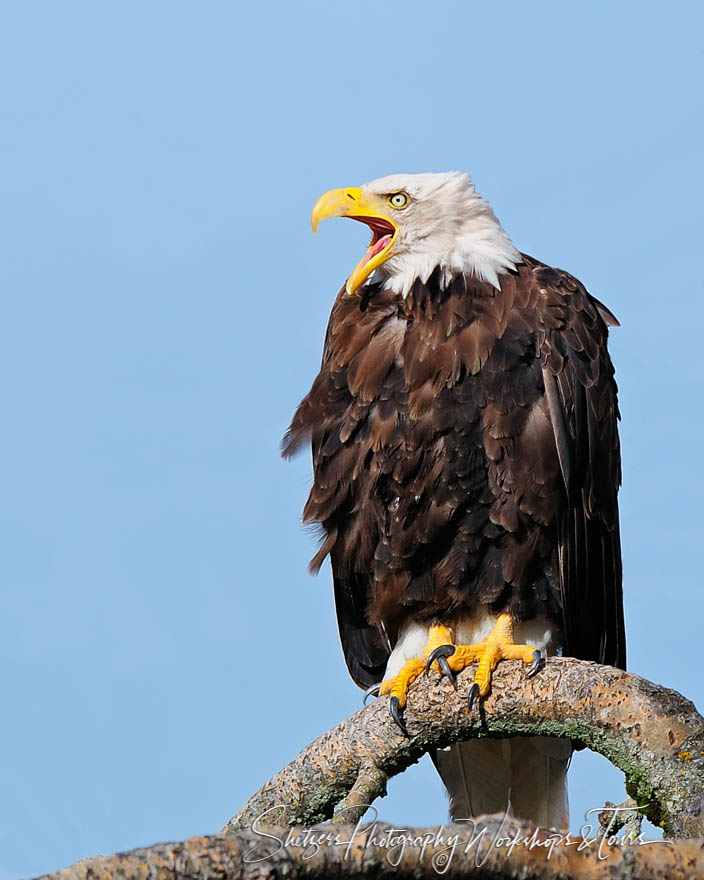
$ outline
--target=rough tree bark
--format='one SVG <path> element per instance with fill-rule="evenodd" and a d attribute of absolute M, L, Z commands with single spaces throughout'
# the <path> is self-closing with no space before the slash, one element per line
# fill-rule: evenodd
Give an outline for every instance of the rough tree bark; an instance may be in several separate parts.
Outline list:
<path fill-rule="evenodd" d="M 423 880 L 475 878 L 479 880 L 555 880 L 613 880 L 617 878 L 637 878 L 641 880 L 698 880 L 704 865 L 704 839 L 691 839 L 629 847 L 615 846 L 598 849 L 598 841 L 580 850 L 580 844 L 552 846 L 548 836 L 532 848 L 522 845 L 519 840 L 530 840 L 536 831 L 530 824 L 504 820 L 500 817 L 485 817 L 471 833 L 465 829 L 461 843 L 454 848 L 450 829 L 413 829 L 414 841 L 401 843 L 400 835 L 390 836 L 389 825 L 359 830 L 350 826 L 335 826 L 343 844 L 321 844 L 317 850 L 312 846 L 279 846 L 278 839 L 285 840 L 286 830 L 266 828 L 259 833 L 248 832 L 189 839 L 180 843 L 160 845 L 113 856 L 86 860 L 50 876 L 51 880 L 110 880 L 127 877 L 136 880 L 216 880 L 326 880 L 333 877 L 355 880 L 372 877 L 376 880 Z M 509 852 L 511 840 L 517 840 L 516 848 Z M 261 835 L 264 830 L 271 836 L 268 840 Z M 466 850 L 471 835 L 475 842 Z M 330 827 L 320 826 L 323 833 Z"/>
<path fill-rule="evenodd" d="M 351 879 L 363 876 L 432 878 L 440 872 L 447 876 L 496 877 L 688 877 L 704 876 L 704 721 L 692 704 L 676 692 L 617 669 L 565 658 L 552 658 L 538 677 L 526 680 L 523 664 L 505 661 L 494 676 L 491 693 L 478 710 L 467 712 L 465 701 L 472 673 L 461 674 L 458 694 L 435 674 L 416 683 L 404 715 L 410 736 L 404 737 L 390 719 L 386 698 L 359 711 L 312 743 L 247 801 L 219 835 L 85 861 L 51 876 L 63 880 L 118 877 L 223 878 L 325 877 L 333 874 Z M 646 846 L 618 846 L 599 852 L 597 843 L 555 846 L 547 859 L 548 834 L 527 824 L 489 816 L 478 819 L 475 834 L 486 828 L 481 840 L 466 854 L 460 845 L 445 865 L 446 842 L 427 843 L 438 829 L 411 830 L 416 839 L 395 848 L 399 863 L 389 858 L 389 846 L 367 845 L 369 835 L 384 834 L 381 825 L 365 831 L 356 825 L 373 799 L 384 794 L 387 779 L 414 763 L 428 750 L 481 736 L 507 737 L 520 735 L 564 736 L 603 755 L 625 773 L 627 790 L 651 820 L 663 827 L 667 841 Z M 303 838 L 285 840 L 291 828 L 328 821 L 319 831 L 354 843 L 348 847 L 328 841 L 312 852 L 299 845 Z M 535 840 L 535 846 L 493 846 L 491 841 L 513 836 Z M 443 834 L 461 833 L 463 845 L 472 836 L 468 830 L 451 826 Z M 244 857 L 253 851 L 270 856 L 257 861 Z"/>
<path fill-rule="evenodd" d="M 546 735 L 569 738 L 602 755 L 625 773 L 627 791 L 653 823 L 662 826 L 666 837 L 704 837 L 704 721 L 692 703 L 678 693 L 621 670 L 567 658 L 552 658 L 536 678 L 526 679 L 524 666 L 516 661 L 504 662 L 493 679 L 492 690 L 478 712 L 466 711 L 466 694 L 473 675 L 461 674 L 459 691 L 455 693 L 447 680 L 433 675 L 415 684 L 404 714 L 410 738 L 405 738 L 389 717 L 386 698 L 359 711 L 304 749 L 296 759 L 264 785 L 225 826 L 225 831 L 245 828 L 264 811 L 285 803 L 285 816 L 279 816 L 276 824 L 303 825 L 324 821 L 343 810 L 343 820 L 356 822 L 360 815 L 352 807 L 369 803 L 385 792 L 386 779 L 404 770 L 430 749 L 482 736 Z"/>

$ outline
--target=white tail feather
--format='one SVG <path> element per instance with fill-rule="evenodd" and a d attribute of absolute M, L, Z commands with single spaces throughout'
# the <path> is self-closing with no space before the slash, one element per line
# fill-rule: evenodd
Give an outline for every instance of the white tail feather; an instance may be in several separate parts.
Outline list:
<path fill-rule="evenodd" d="M 533 737 L 496 740 L 484 739 L 458 744 L 437 753 L 438 770 L 449 792 L 451 819 L 457 820 L 488 813 L 507 813 L 516 817 L 529 820 L 542 827 L 566 830 L 569 825 L 569 812 L 567 792 L 567 770 L 572 749 L 569 741 L 546 737 Z"/>

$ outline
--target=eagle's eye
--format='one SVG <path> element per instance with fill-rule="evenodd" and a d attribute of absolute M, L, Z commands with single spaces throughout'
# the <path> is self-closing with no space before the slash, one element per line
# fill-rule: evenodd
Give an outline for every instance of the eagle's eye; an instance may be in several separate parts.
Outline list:
<path fill-rule="evenodd" d="M 388 200 L 389 204 L 396 209 L 400 209 L 404 208 L 408 205 L 410 200 L 408 195 L 404 192 L 400 191 L 389 195 Z"/>

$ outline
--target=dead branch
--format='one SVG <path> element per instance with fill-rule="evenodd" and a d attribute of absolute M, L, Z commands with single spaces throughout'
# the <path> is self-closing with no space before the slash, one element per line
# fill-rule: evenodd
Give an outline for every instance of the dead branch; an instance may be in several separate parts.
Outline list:
<path fill-rule="evenodd" d="M 338 876 L 350 880 L 365 877 L 430 880 L 434 877 L 553 880 L 571 878 L 692 878 L 704 875 L 704 721 L 692 704 L 676 692 L 614 668 L 554 657 L 536 679 L 526 679 L 523 664 L 504 661 L 493 680 L 493 691 L 477 712 L 467 712 L 466 699 L 472 672 L 461 674 L 458 693 L 434 674 L 415 685 L 405 715 L 410 738 L 403 737 L 389 717 L 386 698 L 359 711 L 304 749 L 295 759 L 254 794 L 220 834 L 85 860 L 49 876 L 53 880 L 161 880 L 301 880 Z M 401 830 L 377 823 L 361 827 L 360 821 L 371 801 L 384 794 L 387 779 L 412 764 L 426 751 L 480 736 L 507 737 L 526 735 L 563 736 L 602 754 L 625 773 L 629 794 L 652 820 L 661 824 L 669 838 L 688 838 L 645 844 L 627 829 L 636 816 L 634 810 L 610 821 L 605 812 L 588 838 L 567 838 L 513 819 L 483 816 L 466 824 L 438 828 Z M 299 827 L 331 819 L 327 824 L 308 829 Z M 626 831 L 616 831 L 625 821 Z"/>
<path fill-rule="evenodd" d="M 79 862 L 72 867 L 47 876 L 47 880 L 201 880 L 299 880 L 341 877 L 350 880 L 372 877 L 382 880 L 420 880 L 475 878 L 479 880 L 568 880 L 574 878 L 593 880 L 637 877 L 641 880 L 691 880 L 702 875 L 704 868 L 704 841 L 694 839 L 631 845 L 615 845 L 571 837 L 571 842 L 535 828 L 532 824 L 504 820 L 499 816 L 479 818 L 475 826 L 413 829 L 403 832 L 385 825 L 356 826 L 328 825 L 307 831 L 270 827 L 197 838 Z"/>
<path fill-rule="evenodd" d="M 704 837 L 704 721 L 692 703 L 676 692 L 615 668 L 564 658 L 551 658 L 539 676 L 527 680 L 522 663 L 503 662 L 493 679 L 492 692 L 478 711 L 468 712 L 465 703 L 473 671 L 460 675 L 458 694 L 434 673 L 414 685 L 404 716 L 411 738 L 404 738 L 390 719 L 386 697 L 359 711 L 306 747 L 296 758 L 252 796 L 222 830 L 229 832 L 246 829 L 256 819 L 266 813 L 265 821 L 280 825 L 311 825 L 333 818 L 346 822 L 357 822 L 368 804 L 385 793 L 386 780 L 416 762 L 426 751 L 481 736 L 502 737 L 537 735 L 565 737 L 601 754 L 625 773 L 627 791 L 654 823 L 662 826 L 667 837 Z"/>

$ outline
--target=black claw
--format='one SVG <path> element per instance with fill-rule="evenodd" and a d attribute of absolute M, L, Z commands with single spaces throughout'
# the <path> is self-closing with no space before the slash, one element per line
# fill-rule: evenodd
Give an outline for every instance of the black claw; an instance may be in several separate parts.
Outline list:
<path fill-rule="evenodd" d="M 456 678 L 454 674 L 450 668 L 446 658 L 442 656 L 437 659 L 437 661 L 439 666 L 444 674 L 448 679 L 452 685 L 455 690 L 458 688 Z"/>
<path fill-rule="evenodd" d="M 396 696 L 392 696 L 390 700 L 390 713 L 393 720 L 407 738 L 409 736 L 408 732 L 399 712 L 399 701 Z"/>
<path fill-rule="evenodd" d="M 363 696 L 363 706 L 367 704 L 367 699 L 371 696 L 379 697 L 380 684 L 374 684 L 368 688 L 365 692 Z"/>
<path fill-rule="evenodd" d="M 480 693 L 480 688 L 478 684 L 474 682 L 471 687 L 468 696 L 468 710 L 471 711 L 474 703 Z"/>
<path fill-rule="evenodd" d="M 448 645 L 442 645 L 435 649 L 429 656 L 427 660 L 424 675 L 427 675 L 433 663 L 437 661 L 444 672 L 445 670 L 440 660 L 440 658 L 444 659 L 454 654 L 456 649 L 454 645 Z"/>
<path fill-rule="evenodd" d="M 533 653 L 533 662 L 530 667 L 527 673 L 527 677 L 532 677 L 536 675 L 545 665 L 545 659 L 539 650 L 535 650 Z"/>

